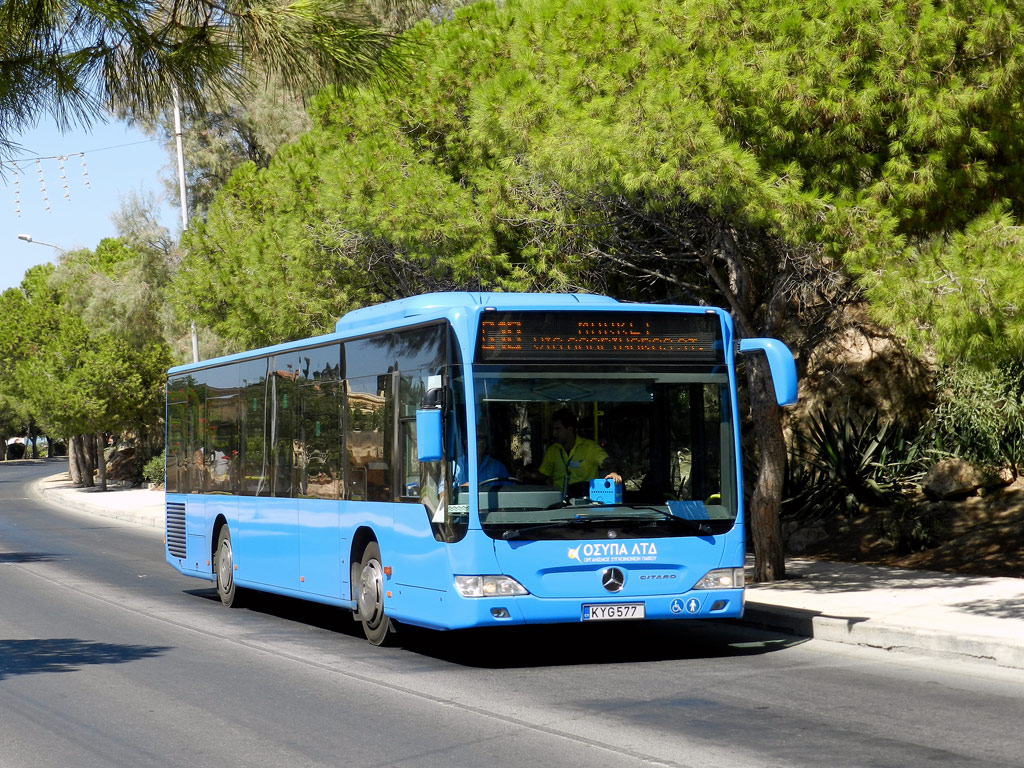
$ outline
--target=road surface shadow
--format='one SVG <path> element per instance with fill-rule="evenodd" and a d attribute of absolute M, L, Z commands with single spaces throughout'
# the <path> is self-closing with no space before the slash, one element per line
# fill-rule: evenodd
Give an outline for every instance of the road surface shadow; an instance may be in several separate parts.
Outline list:
<path fill-rule="evenodd" d="M 112 644 L 69 638 L 47 639 L 14 639 L 0 640 L 0 681 L 18 675 L 73 672 L 90 665 L 119 664 L 158 656 L 170 650 L 170 646 L 148 646 Z"/>
<path fill-rule="evenodd" d="M 53 553 L 37 552 L 0 552 L 0 564 L 24 564 L 31 563 L 50 562 L 60 558 L 66 558 L 66 555 L 58 555 Z"/>
<path fill-rule="evenodd" d="M 800 638 L 767 629 L 750 627 L 729 621 L 668 620 L 644 622 L 606 622 L 599 624 L 565 624 L 499 627 L 450 631 L 437 631 L 399 624 L 390 644 L 407 651 L 462 666 L 495 669 L 738 657 L 774 652 L 807 642 L 807 638 Z M 266 593 L 251 592 L 246 595 L 245 610 L 311 626 L 350 637 L 363 638 L 362 627 L 347 610 Z M 189 590 L 187 594 L 219 602 L 216 589 Z"/>
<path fill-rule="evenodd" d="M 489 669 L 506 669 L 531 667 L 634 663 L 722 658 L 756 655 L 778 651 L 804 643 L 804 639 L 723 622 L 681 621 L 668 620 L 644 622 L 608 622 L 600 625 L 564 624 L 508 627 L 439 632 L 402 626 L 396 636 L 397 642 L 407 650 L 459 665 Z"/>
<path fill-rule="evenodd" d="M 241 602 L 241 608 L 264 614 L 316 627 L 321 629 L 359 637 L 363 636 L 361 626 L 353 620 L 351 613 L 347 610 L 328 605 L 256 591 L 246 590 Z M 205 599 L 220 604 L 220 599 L 216 589 L 186 590 L 186 594 Z"/>

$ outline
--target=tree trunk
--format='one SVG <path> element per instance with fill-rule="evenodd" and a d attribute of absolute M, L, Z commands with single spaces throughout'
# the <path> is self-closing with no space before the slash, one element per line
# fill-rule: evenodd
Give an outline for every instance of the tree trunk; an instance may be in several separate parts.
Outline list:
<path fill-rule="evenodd" d="M 97 456 L 97 478 L 101 491 L 107 491 L 106 472 L 106 464 L 105 451 L 106 439 L 104 434 L 100 433 L 94 436 Z"/>
<path fill-rule="evenodd" d="M 762 354 L 746 357 L 747 376 L 759 463 L 758 475 L 750 505 L 750 518 L 755 557 L 754 581 L 761 582 L 785 579 L 785 563 L 781 530 L 780 515 L 786 460 L 786 450 L 782 427 L 781 410 L 776 400 L 768 362 Z"/>
<path fill-rule="evenodd" d="M 38 453 L 36 429 L 33 418 L 29 417 L 28 424 L 28 438 L 31 442 L 31 459 L 39 459 Z"/>
<path fill-rule="evenodd" d="M 89 442 L 84 435 L 79 434 L 73 438 L 77 459 L 77 463 L 81 485 L 85 487 L 94 487 L 93 472 L 93 465 L 91 458 L 89 447 Z"/>
<path fill-rule="evenodd" d="M 78 486 L 83 485 L 79 453 L 81 447 L 76 443 L 76 439 L 73 435 L 68 441 L 68 466 L 69 472 L 73 485 Z"/>

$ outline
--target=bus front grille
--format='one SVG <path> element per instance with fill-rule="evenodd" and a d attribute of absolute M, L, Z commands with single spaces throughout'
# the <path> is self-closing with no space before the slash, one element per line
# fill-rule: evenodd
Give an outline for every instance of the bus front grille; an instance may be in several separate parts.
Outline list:
<path fill-rule="evenodd" d="M 167 502 L 166 507 L 166 533 L 167 549 L 171 555 L 180 558 L 186 558 L 186 511 L 184 503 L 176 502 Z"/>

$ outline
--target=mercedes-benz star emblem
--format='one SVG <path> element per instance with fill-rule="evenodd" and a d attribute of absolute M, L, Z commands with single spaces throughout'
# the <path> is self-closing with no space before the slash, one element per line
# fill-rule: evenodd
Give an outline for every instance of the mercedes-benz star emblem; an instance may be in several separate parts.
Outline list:
<path fill-rule="evenodd" d="M 607 569 L 602 573 L 601 582 L 605 589 L 610 592 L 618 592 L 623 588 L 625 580 L 625 576 L 621 569 L 612 567 Z"/>

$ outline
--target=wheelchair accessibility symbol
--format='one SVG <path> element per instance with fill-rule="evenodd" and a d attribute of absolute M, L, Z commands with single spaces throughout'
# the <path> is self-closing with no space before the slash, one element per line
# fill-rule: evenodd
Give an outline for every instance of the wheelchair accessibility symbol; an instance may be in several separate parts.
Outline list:
<path fill-rule="evenodd" d="M 690 598 L 684 602 L 684 601 L 680 599 L 673 600 L 670 606 L 670 609 L 673 614 L 679 614 L 685 612 L 692 614 L 699 612 L 700 608 L 700 602 L 695 598 Z"/>
<path fill-rule="evenodd" d="M 699 612 L 700 608 L 700 602 L 695 598 L 689 598 L 688 600 L 684 601 L 680 599 L 674 599 L 670 605 L 670 609 L 673 614 L 680 614 L 684 612 L 692 614 Z"/>

